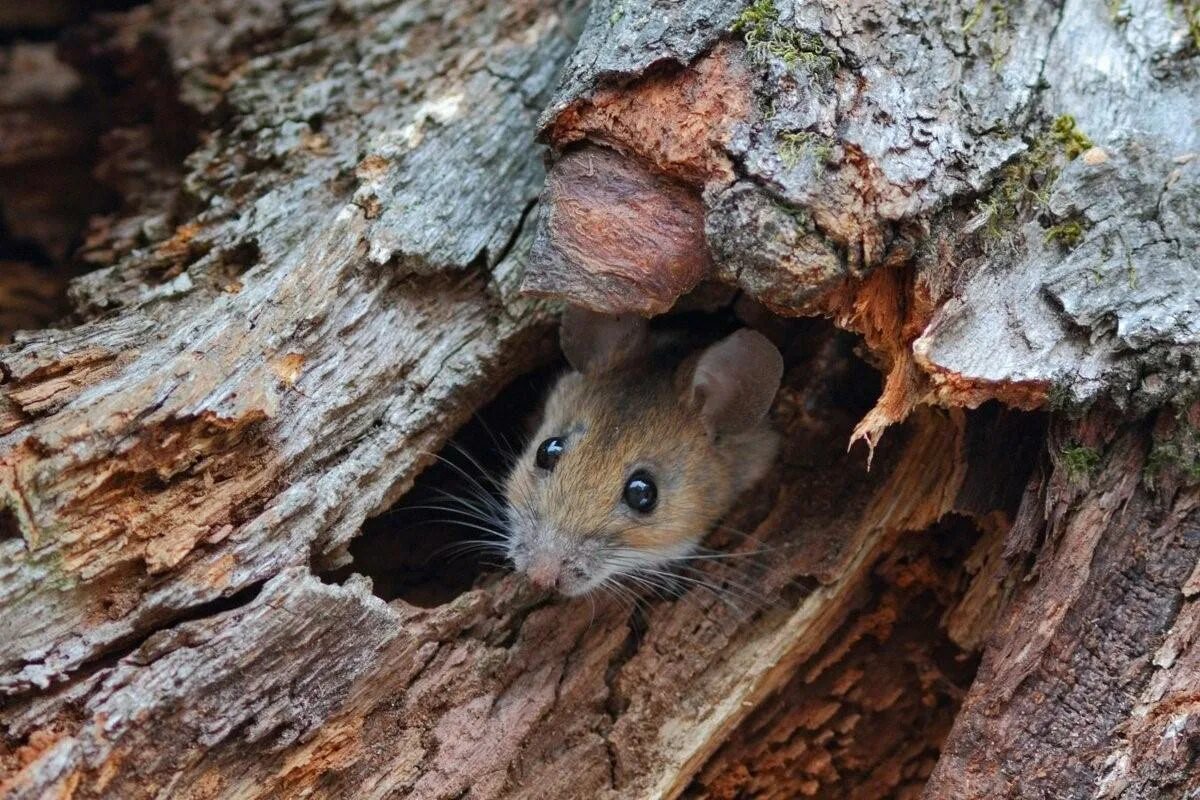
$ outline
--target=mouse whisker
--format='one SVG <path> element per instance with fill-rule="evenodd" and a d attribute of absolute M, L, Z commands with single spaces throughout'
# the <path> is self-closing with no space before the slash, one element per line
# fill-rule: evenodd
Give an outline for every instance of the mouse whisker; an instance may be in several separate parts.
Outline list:
<path fill-rule="evenodd" d="M 776 605 L 777 601 L 773 598 L 762 593 L 752 586 L 733 579 L 727 575 L 719 573 L 703 572 L 683 563 L 678 569 L 689 572 L 684 577 L 718 585 L 724 590 L 760 607 Z"/>
<path fill-rule="evenodd" d="M 604 579 L 603 585 L 607 585 L 614 593 L 620 599 L 631 606 L 631 610 L 638 611 L 642 610 L 640 599 L 635 592 L 628 587 L 622 584 L 616 576 L 610 576 Z"/>
<path fill-rule="evenodd" d="M 713 526 L 712 531 L 728 533 L 747 542 L 752 542 L 761 546 L 768 546 L 766 542 L 752 534 L 740 529 L 724 524 L 718 524 Z"/>
<path fill-rule="evenodd" d="M 473 412 L 473 416 L 490 438 L 498 453 L 502 456 L 506 463 L 505 466 L 511 467 L 512 462 L 516 460 L 517 456 L 517 452 L 510 441 L 502 434 L 498 435 L 491 425 L 477 412 Z"/>
<path fill-rule="evenodd" d="M 450 492 L 443 488 L 437 487 L 434 491 L 440 495 L 462 500 L 471 500 L 490 508 L 499 508 L 503 503 L 496 494 L 467 483 L 461 487 L 461 493 Z"/>
<path fill-rule="evenodd" d="M 499 522 L 494 517 L 465 509 L 452 506 L 435 504 L 421 504 L 395 509 L 388 514 L 409 511 L 438 511 L 450 514 L 455 514 L 484 523 L 494 523 Z"/>
<path fill-rule="evenodd" d="M 455 471 L 480 493 L 481 497 L 485 495 L 490 496 L 491 492 L 474 476 L 461 466 L 446 458 L 437 453 L 429 451 L 421 451 L 422 454 L 431 456 Z M 485 480 L 495 481 L 482 470 Z M 478 468 L 478 462 L 473 462 L 475 463 Z"/>
<path fill-rule="evenodd" d="M 742 559 L 752 559 L 764 555 L 759 551 L 749 551 L 747 552 L 738 552 L 724 553 L 720 552 L 710 553 L 693 553 L 674 557 L 672 561 L 684 562 L 707 561 L 720 561 Z"/>
<path fill-rule="evenodd" d="M 496 517 L 500 516 L 503 509 L 495 498 L 488 498 L 458 495 L 440 489 L 436 492 L 441 499 L 454 503 L 482 515 Z"/>
<path fill-rule="evenodd" d="M 595 587 L 596 590 L 601 592 L 608 598 L 619 606 L 624 606 L 625 602 L 611 587 L 602 582 Z"/>
<path fill-rule="evenodd" d="M 475 553 L 487 554 L 496 553 L 503 555 L 498 549 L 495 543 L 482 540 L 466 540 L 447 544 L 435 550 L 422 563 L 427 566 L 433 559 L 445 557 L 453 559 Z"/>
<path fill-rule="evenodd" d="M 590 613 L 589 623 L 586 632 L 590 632 L 591 628 L 595 621 L 596 611 L 596 601 L 593 593 L 589 592 L 585 595 L 589 601 Z"/>
<path fill-rule="evenodd" d="M 431 559 L 435 557 L 448 554 L 454 556 L 475 553 L 495 552 L 495 548 L 488 543 L 480 541 L 462 541 L 449 544 L 439 548 L 426 559 L 426 564 Z"/>
<path fill-rule="evenodd" d="M 666 579 L 673 580 L 681 584 L 681 589 L 692 590 L 698 590 L 709 594 L 725 605 L 742 618 L 748 618 L 749 612 L 743 607 L 742 602 L 751 603 L 752 599 L 745 596 L 724 586 L 678 574 L 671 574 Z M 682 597 L 684 592 L 680 591 Z"/>
<path fill-rule="evenodd" d="M 701 588 L 713 594 L 728 605 L 743 613 L 741 607 L 729 598 L 736 598 L 747 602 L 758 600 L 747 587 L 731 584 L 734 588 L 718 585 L 702 578 L 678 574 L 675 572 L 656 568 L 644 562 L 644 557 L 629 549 L 616 549 L 606 556 L 606 563 L 619 572 L 621 578 L 637 583 L 648 582 L 667 591 L 667 595 L 658 595 L 664 599 L 681 597 L 684 593 L 682 585 L 687 584 L 689 588 Z"/>
<path fill-rule="evenodd" d="M 499 540 L 508 541 L 508 536 L 504 533 L 494 528 L 469 522 L 460 519 L 448 518 L 434 518 L 422 521 L 422 524 L 443 524 L 456 526 L 466 528 L 486 533 Z"/>
<path fill-rule="evenodd" d="M 657 576 L 664 580 L 677 580 L 695 587 L 705 589 L 724 598 L 735 597 L 754 606 L 771 605 L 774 601 L 747 585 L 724 576 L 713 576 L 684 564 L 676 564 L 674 570 L 657 569 L 648 565 L 637 567 L 640 572 Z M 689 574 L 682 574 L 686 570 Z"/>
<path fill-rule="evenodd" d="M 751 550 L 728 552 L 699 547 L 690 553 L 675 557 L 671 561 L 688 562 L 734 562 L 740 565 L 751 565 L 768 566 L 768 557 L 790 548 L 787 544 L 779 547 L 765 548 L 758 548 Z"/>
<path fill-rule="evenodd" d="M 708 594 L 727 606 L 739 615 L 743 615 L 746 613 L 739 601 L 747 600 L 738 593 L 721 586 L 705 581 L 674 573 L 668 573 L 659 579 L 674 582 L 678 589 L 680 598 L 684 598 L 689 591 L 698 590 Z"/>
<path fill-rule="evenodd" d="M 653 580 L 651 576 L 645 575 L 641 575 L 635 572 L 623 573 L 622 578 L 630 582 L 644 590 L 649 592 L 659 599 L 669 599 L 669 595 L 663 593 L 663 585 Z"/>
<path fill-rule="evenodd" d="M 482 478 L 490 484 L 496 490 L 502 490 L 502 485 L 474 455 L 456 442 L 450 441 L 448 444 L 457 452 L 469 461 L 469 462 L 478 472 Z"/>
<path fill-rule="evenodd" d="M 733 558 L 750 558 L 760 555 L 771 553 L 780 553 L 800 547 L 799 542 L 780 542 L 779 545 L 766 545 L 745 551 L 730 551 L 697 545 L 692 552 L 698 555 L 713 555 L 713 557 L 723 557 L 727 556 Z"/>

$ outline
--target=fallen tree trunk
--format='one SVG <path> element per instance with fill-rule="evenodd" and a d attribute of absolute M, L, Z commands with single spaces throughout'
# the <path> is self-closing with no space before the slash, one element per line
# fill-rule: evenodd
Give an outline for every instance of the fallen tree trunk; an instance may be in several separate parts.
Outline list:
<path fill-rule="evenodd" d="M 1196 781 L 1195 663 L 1200 341 L 1195 219 L 1200 213 L 1193 8 L 1063 6 L 726 3 L 551 3 L 160 3 L 93 18 L 60 48 L 81 73 L 110 72 L 144 108 L 109 120 L 97 167 L 121 204 L 89 224 L 78 263 L 97 267 L 71 284 L 72 325 L 24 333 L 0 355 L 0 604 L 0 792 L 15 797 L 796 797 L 1187 796 Z M 533 294 L 615 311 L 719 310 L 762 327 L 781 344 L 788 368 L 774 415 L 788 442 L 776 471 L 712 537 L 743 558 L 711 563 L 679 599 L 561 601 L 532 593 L 519 578 L 474 564 L 414 563 L 459 534 L 390 513 L 450 437 L 507 384 L 553 359 L 553 308 Z M 527 400 L 482 413 L 514 433 Z M 548 177 L 531 143 L 539 133 L 551 149 Z M 453 471 L 426 474 L 433 492 Z M 1093 51 L 1120 67 L 1102 74 Z"/>

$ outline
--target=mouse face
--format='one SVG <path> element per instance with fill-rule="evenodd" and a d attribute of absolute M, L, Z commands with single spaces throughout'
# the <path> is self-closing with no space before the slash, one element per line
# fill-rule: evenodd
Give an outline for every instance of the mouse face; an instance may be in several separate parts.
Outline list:
<path fill-rule="evenodd" d="M 602 317 L 575 310 L 564 316 L 563 348 L 576 371 L 564 375 L 550 392 L 540 424 L 506 480 L 509 558 L 537 586 L 576 596 L 626 578 L 659 581 L 672 561 L 688 554 L 727 510 L 738 493 L 764 475 L 774 457 L 776 438 L 764 420 L 783 367 L 777 351 L 761 336 L 743 330 L 683 363 L 656 364 L 646 355 L 649 343 L 643 321 Z M 742 371 L 746 366 L 757 373 L 748 378 Z"/>
<path fill-rule="evenodd" d="M 628 380 L 591 378 L 575 372 L 562 377 L 549 396 L 542 422 L 508 478 L 509 554 L 516 568 L 526 573 L 535 584 L 573 596 L 592 590 L 618 575 L 658 569 L 665 563 L 687 553 L 727 507 L 732 487 L 719 456 L 696 417 L 675 399 L 671 384 L 660 376 L 642 375 Z"/>

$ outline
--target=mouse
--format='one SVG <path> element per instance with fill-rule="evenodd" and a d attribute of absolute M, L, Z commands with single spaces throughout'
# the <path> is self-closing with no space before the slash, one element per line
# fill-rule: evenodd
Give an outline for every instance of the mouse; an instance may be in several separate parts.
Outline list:
<path fill-rule="evenodd" d="M 561 318 L 560 344 L 570 368 L 551 386 L 535 431 L 503 482 L 506 528 L 504 546 L 509 561 L 536 587 L 573 597 L 625 581 L 657 584 L 674 563 L 690 555 L 742 493 L 765 477 L 776 457 L 780 439 L 768 417 L 784 371 L 780 351 L 761 333 L 744 327 L 700 349 L 691 349 L 684 337 L 652 333 L 647 320 L 634 315 L 606 315 L 571 305 Z"/>

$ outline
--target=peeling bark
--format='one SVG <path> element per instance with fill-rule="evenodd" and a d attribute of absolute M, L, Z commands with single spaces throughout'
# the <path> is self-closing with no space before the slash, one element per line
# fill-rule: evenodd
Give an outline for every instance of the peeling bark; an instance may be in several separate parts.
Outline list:
<path fill-rule="evenodd" d="M 530 295 L 557 296 L 569 287 L 576 297 L 586 294 L 590 308 L 614 312 L 618 309 L 650 315 L 667 311 L 682 292 L 692 289 L 707 274 L 709 263 L 704 245 L 703 210 L 699 200 L 683 187 L 654 174 L 601 148 L 580 149 L 560 161 L 546 183 L 546 233 L 535 240 L 530 259 L 541 266 L 536 274 L 527 274 L 521 289 Z M 629 287 L 636 287 L 637 297 L 631 301 Z M 577 266 L 589 263 L 589 269 L 580 274 Z M 587 285 L 578 283 L 586 275 Z"/>
<path fill-rule="evenodd" d="M 1082 475 L 1059 455 L 1043 489 L 1041 515 L 1035 498 L 1012 534 L 1014 538 L 1034 535 L 1024 527 L 1045 525 L 1045 538 L 1032 571 L 1038 580 L 1021 591 L 1006 609 L 929 786 L 927 797 L 997 796 L 1011 793 L 1077 797 L 1188 797 L 1200 787 L 1196 750 L 1200 735 L 1193 716 L 1196 707 L 1194 655 L 1189 646 L 1198 632 L 1193 600 L 1200 543 L 1200 496 L 1195 485 L 1180 485 L 1177 475 L 1164 476 L 1152 490 L 1143 479 L 1151 444 L 1145 426 L 1122 426 L 1103 437 L 1104 463 Z M 1054 432 L 1066 440 L 1087 433 L 1069 429 Z"/>
<path fill-rule="evenodd" d="M 688 3 L 660 16 L 636 5 L 597 3 L 543 131 L 548 143 L 560 149 L 584 136 L 691 184 L 703 203 L 714 277 L 731 282 L 783 313 L 826 313 L 842 321 L 853 318 L 846 301 L 869 271 L 908 262 L 917 268 L 904 303 L 928 307 L 901 339 L 880 350 L 905 401 L 870 424 L 872 436 L 922 402 L 972 407 L 992 398 L 1030 409 L 1056 400 L 1136 402 L 1143 411 L 1195 390 L 1196 315 L 1200 310 L 1193 220 L 1196 215 L 1197 82 L 1186 14 L 1150 2 L 1129 4 L 1112 18 L 1092 3 L 910 8 L 896 1 L 863 5 L 759 3 L 740 16 L 715 18 L 704 3 Z M 573 284 L 556 265 L 558 293 L 584 304 L 597 302 L 583 287 L 596 268 L 580 258 Z M 690 161 L 671 138 L 649 133 L 657 123 L 682 131 L 698 128 L 697 115 L 706 116 L 709 135 L 693 135 Z M 656 101 L 665 85 L 700 96 L 687 115 Z M 608 308 L 638 310 L 641 291 L 658 277 L 625 284 L 622 307 L 607 299 Z M 1087 158 L 1076 158 L 1078 142 L 1099 145 Z M 536 284 L 542 264 L 537 262 L 526 283 Z M 1077 227 L 1066 247 L 1063 225 Z M 971 219 L 954 209 L 975 206 Z M 583 195 L 554 202 L 589 202 Z"/>

